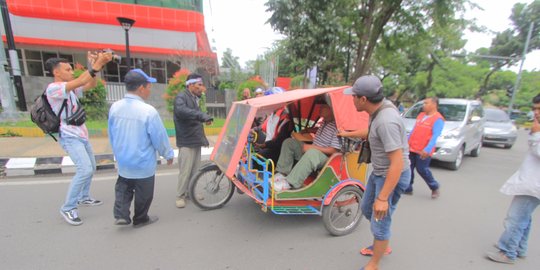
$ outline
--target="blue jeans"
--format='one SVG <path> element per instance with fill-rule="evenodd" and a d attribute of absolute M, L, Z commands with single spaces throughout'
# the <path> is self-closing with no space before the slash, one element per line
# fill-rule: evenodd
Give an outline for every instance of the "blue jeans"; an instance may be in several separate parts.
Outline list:
<path fill-rule="evenodd" d="M 527 250 L 527 243 L 532 221 L 532 214 L 536 208 L 540 203 L 540 199 L 532 196 L 522 195 L 516 195 L 513 199 L 504 222 L 505 229 L 498 242 L 498 247 L 509 259 L 514 259 L 518 256 L 526 256 Z"/>
<path fill-rule="evenodd" d="M 410 152 L 409 156 L 410 162 L 411 175 L 411 179 L 409 187 L 407 188 L 405 192 L 413 192 L 414 174 L 415 167 L 417 171 L 432 191 L 439 189 L 439 184 L 434 178 L 429 168 L 431 159 L 431 157 L 427 157 L 426 159 L 422 159 L 419 154 Z"/>
<path fill-rule="evenodd" d="M 362 201 L 361 207 L 364 215 L 370 221 L 371 229 L 375 239 L 380 241 L 389 240 L 391 235 L 390 229 L 392 220 L 392 215 L 396 208 L 401 195 L 409 185 L 410 179 L 410 170 L 408 169 L 401 173 L 399 180 L 393 192 L 389 195 L 388 199 L 389 207 L 387 215 L 381 220 L 377 221 L 373 218 L 373 204 L 384 185 L 386 176 L 380 176 L 373 174 L 371 174 L 368 180 Z"/>
<path fill-rule="evenodd" d="M 78 201 L 84 200 L 90 198 L 89 191 L 92 177 L 96 169 L 96 163 L 92 148 L 88 140 L 75 137 L 60 137 L 60 144 L 70 157 L 75 165 L 76 167 L 76 172 L 70 184 L 64 204 L 61 208 L 62 211 L 68 211 L 77 207 Z"/>

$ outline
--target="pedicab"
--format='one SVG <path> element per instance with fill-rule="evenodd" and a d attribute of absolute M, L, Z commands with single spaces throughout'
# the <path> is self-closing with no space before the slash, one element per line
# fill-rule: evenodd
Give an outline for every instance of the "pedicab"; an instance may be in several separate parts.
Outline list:
<path fill-rule="evenodd" d="M 345 138 L 342 139 L 342 149 L 337 153 L 331 155 L 325 165 L 318 171 L 311 174 L 304 182 L 304 186 L 298 189 L 285 190 L 278 192 L 274 190 L 276 164 L 277 160 L 268 159 L 254 151 L 255 133 L 251 132 L 254 119 L 266 115 L 286 105 L 289 112 L 289 116 L 296 131 L 314 126 L 320 118 L 318 102 L 322 100 L 331 106 L 338 130 L 355 130 L 361 128 L 367 128 L 369 116 L 365 113 L 356 112 L 351 96 L 342 95 L 345 87 L 293 90 L 277 95 L 265 96 L 242 101 L 234 102 L 210 157 L 211 162 L 204 164 L 190 181 L 189 192 L 194 204 L 204 210 L 218 209 L 228 202 L 236 189 L 254 200 L 264 212 L 269 211 L 278 215 L 318 215 L 322 217 L 325 226 L 329 233 L 336 236 L 348 234 L 358 226 L 361 216 L 360 204 L 367 178 L 367 164 L 358 164 L 357 143 Z"/>

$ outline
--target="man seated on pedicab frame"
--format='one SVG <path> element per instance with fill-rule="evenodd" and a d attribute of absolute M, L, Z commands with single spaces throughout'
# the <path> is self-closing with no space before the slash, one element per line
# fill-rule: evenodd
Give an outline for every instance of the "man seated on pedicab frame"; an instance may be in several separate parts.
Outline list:
<path fill-rule="evenodd" d="M 324 120 L 321 126 L 317 129 L 312 145 L 302 142 L 304 136 L 297 133 L 293 133 L 293 138 L 286 139 L 283 143 L 277 165 L 274 183 L 274 190 L 279 191 L 287 190 L 292 188 L 297 189 L 302 187 L 305 180 L 310 174 L 322 168 L 330 156 L 340 150 L 341 144 L 337 135 L 338 131 L 332 110 L 328 104 L 322 104 L 320 108 L 320 115 Z M 294 160 L 298 160 L 297 164 L 293 167 Z"/>
<path fill-rule="evenodd" d="M 282 145 L 285 140 L 290 137 L 293 127 L 292 121 L 289 120 L 289 114 L 287 109 L 284 105 L 284 107 L 278 109 L 270 114 L 263 123 L 258 129 L 265 133 L 265 140 L 261 143 L 255 143 L 256 149 L 259 154 L 268 159 L 272 159 L 273 161 L 277 161 L 280 155 Z"/>
<path fill-rule="evenodd" d="M 254 128 L 254 131 L 258 133 L 258 138 L 255 144 L 256 150 L 259 154 L 268 159 L 272 159 L 275 163 L 278 160 L 283 142 L 290 136 L 294 127 L 293 122 L 289 120 L 291 119 L 286 105 L 277 109 L 268 116 L 266 118 L 260 126 Z M 284 93 L 282 89 L 278 87 L 274 87 L 264 92 L 265 96 Z"/>

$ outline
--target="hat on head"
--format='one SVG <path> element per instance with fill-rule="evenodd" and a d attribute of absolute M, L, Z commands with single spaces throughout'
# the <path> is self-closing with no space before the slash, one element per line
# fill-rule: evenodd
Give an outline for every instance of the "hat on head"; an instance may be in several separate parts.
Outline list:
<path fill-rule="evenodd" d="M 138 85 L 136 84 L 142 85 L 148 83 L 156 83 L 157 81 L 155 78 L 148 76 L 145 72 L 140 69 L 132 69 L 125 75 L 124 82 L 127 84 Z"/>
<path fill-rule="evenodd" d="M 343 93 L 347 95 L 353 95 L 371 97 L 377 96 L 382 89 L 383 86 L 382 83 L 378 77 L 371 75 L 366 75 L 357 79 L 352 87 L 345 89 Z"/>
<path fill-rule="evenodd" d="M 278 87 L 273 87 L 265 91 L 264 95 L 267 96 L 267 95 L 280 94 L 286 92 L 282 89 L 284 88 Z"/>

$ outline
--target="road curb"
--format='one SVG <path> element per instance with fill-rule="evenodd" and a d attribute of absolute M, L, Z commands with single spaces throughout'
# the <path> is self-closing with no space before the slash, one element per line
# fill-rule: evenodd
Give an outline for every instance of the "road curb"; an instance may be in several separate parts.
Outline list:
<path fill-rule="evenodd" d="M 4 158 L 0 159 L 0 177 L 25 176 L 56 174 L 62 174 L 75 173 L 75 168 L 74 164 L 69 156 L 59 156 L 57 157 L 36 157 L 14 158 Z M 95 155 L 96 163 L 96 170 L 116 169 L 116 162 L 112 153 L 110 154 L 101 154 Z M 213 150 L 213 147 L 201 147 L 201 155 L 203 159 L 208 159 Z M 173 164 L 177 164 L 178 150 L 174 149 L 174 159 Z M 166 160 L 161 158 L 156 160 L 157 164 L 160 165 L 166 164 Z"/>
<path fill-rule="evenodd" d="M 42 130 L 36 127 L 18 127 L 0 126 L 0 134 L 4 134 L 8 136 L 29 137 L 43 137 L 48 135 L 44 134 Z M 108 129 L 89 129 L 88 130 L 90 137 L 108 137 Z M 204 130 L 206 136 L 210 136 L 219 135 L 222 128 L 220 127 L 205 127 Z M 170 127 L 167 131 L 168 136 L 171 137 L 175 136 L 175 129 Z"/>

